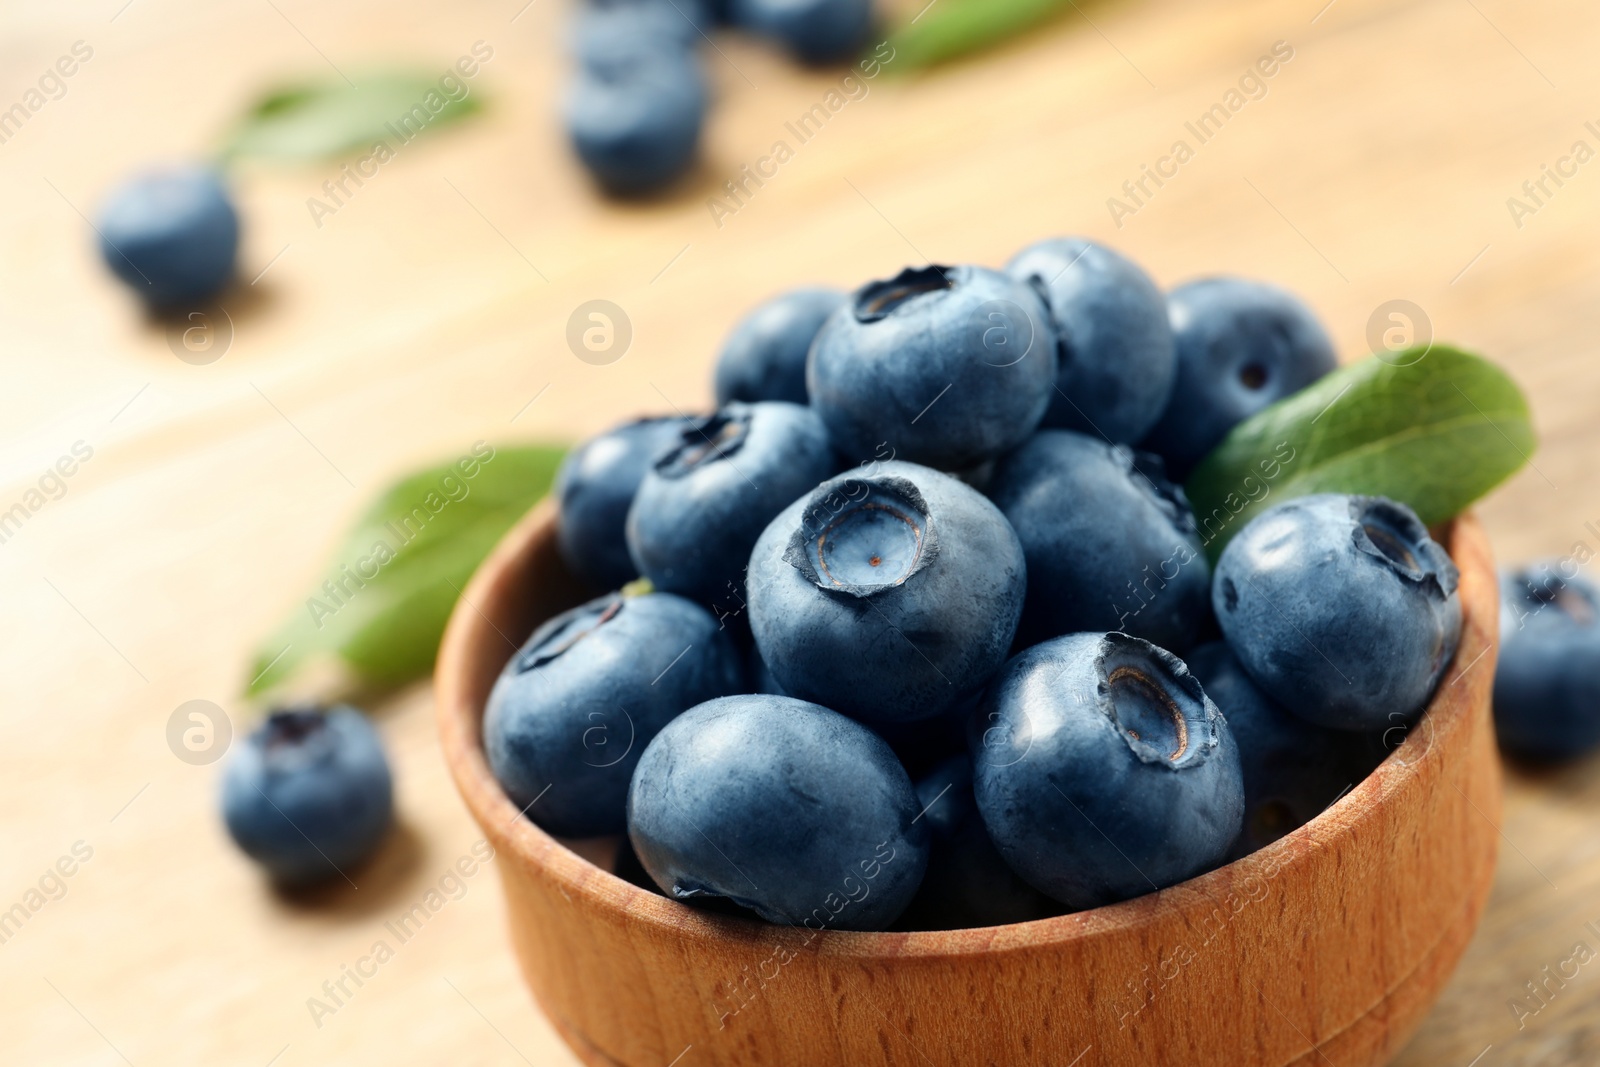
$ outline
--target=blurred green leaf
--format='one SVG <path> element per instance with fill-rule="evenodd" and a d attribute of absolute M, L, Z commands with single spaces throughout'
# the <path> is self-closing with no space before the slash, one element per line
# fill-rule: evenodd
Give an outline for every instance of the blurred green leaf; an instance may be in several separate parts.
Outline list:
<path fill-rule="evenodd" d="M 1344 367 L 1240 423 L 1194 472 L 1186 486 L 1210 556 L 1215 561 L 1228 541 L 1261 510 L 1292 497 L 1324 492 L 1379 494 L 1409 504 L 1430 527 L 1454 517 L 1526 464 L 1537 445 L 1526 398 L 1503 370 L 1477 355 L 1440 345 L 1372 358 Z"/>
<path fill-rule="evenodd" d="M 494 449 L 481 443 L 459 460 L 407 476 L 381 495 L 348 533 L 325 571 L 326 582 L 313 590 L 276 633 L 260 645 L 250 670 L 249 694 L 263 693 L 291 676 L 298 667 L 320 657 L 338 658 L 365 683 L 380 686 L 396 685 L 425 675 L 431 670 L 448 616 L 467 580 L 504 533 L 549 490 L 563 454 L 562 448 L 539 446 Z"/>
<path fill-rule="evenodd" d="M 421 132 L 454 122 L 481 109 L 479 101 L 465 81 L 457 81 L 453 96 L 440 85 L 439 76 L 389 71 L 362 76 L 354 86 L 342 80 L 281 86 L 268 91 L 241 117 L 224 148 L 224 156 L 296 161 L 336 158 L 383 144 L 392 153 Z"/>
<path fill-rule="evenodd" d="M 937 0 L 912 20 L 894 28 L 887 39 L 894 50 L 894 61 L 885 67 L 899 73 L 922 69 L 994 46 L 1037 26 L 1076 5 L 1072 0 Z"/>

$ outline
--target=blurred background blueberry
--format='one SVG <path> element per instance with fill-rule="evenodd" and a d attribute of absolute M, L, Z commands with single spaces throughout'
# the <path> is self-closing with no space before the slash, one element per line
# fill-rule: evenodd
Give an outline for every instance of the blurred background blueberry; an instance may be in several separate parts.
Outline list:
<path fill-rule="evenodd" d="M 614 590 L 638 576 L 627 549 L 625 530 L 627 513 L 640 483 L 654 460 L 679 440 L 680 431 L 692 420 L 679 417 L 635 419 L 585 441 L 565 457 L 556 477 L 554 494 L 560 505 L 558 545 L 565 562 L 580 577 L 597 590 Z"/>
<path fill-rule="evenodd" d="M 1059 364 L 1057 388 L 1041 425 L 1079 431 L 1124 444 L 1135 444 L 1151 430 L 1170 400 L 1178 367 L 1165 296 L 1144 271 L 1129 259 L 1103 246 L 1080 238 L 1056 238 L 1039 242 L 1018 253 L 1006 267 L 1007 273 L 1034 286 L 1046 301 L 1057 340 Z"/>
<path fill-rule="evenodd" d="M 305 704 L 272 712 L 231 755 L 223 773 L 221 798 L 224 821 L 233 840 L 280 884 L 293 887 L 344 878 L 381 845 L 393 819 L 393 780 L 379 736 L 365 716 L 346 705 L 325 710 Z"/>
<path fill-rule="evenodd" d="M 564 111 L 566 130 L 582 162 L 606 191 L 621 196 L 640 195 L 661 190 L 690 169 L 696 159 L 708 104 L 707 89 L 697 58 L 676 48 L 641 48 L 633 37 L 609 39 L 608 51 L 589 54 L 568 89 Z"/>
<path fill-rule="evenodd" d="M 731 21 L 748 31 L 777 43 L 802 62 L 818 65 L 853 59 L 867 42 L 874 23 L 873 0 L 730 0 L 728 5 Z"/>
<path fill-rule="evenodd" d="M 1512 756 L 1533 762 L 1552 763 L 1578 759 L 1600 747 L 1600 590 L 1569 561 L 1549 561 L 1501 574 L 1500 650 L 1493 697 L 1496 728 L 1501 747 Z"/>
<path fill-rule="evenodd" d="M 772 400 L 807 404 L 806 362 L 811 343 L 827 318 L 844 303 L 845 295 L 834 289 L 809 288 L 793 290 L 766 301 L 747 313 L 726 340 L 716 364 L 714 385 L 719 406 L 734 400 L 750 402 Z"/>
<path fill-rule="evenodd" d="M 240 234 L 239 218 L 220 172 L 203 165 L 182 165 L 138 174 L 113 190 L 101 206 L 96 224 L 101 255 L 112 272 L 154 309 L 167 312 L 205 303 L 233 281 Z"/>
<path fill-rule="evenodd" d="M 541 625 L 505 667 L 490 694 L 484 717 L 484 743 L 491 769 L 514 803 L 534 822 L 556 836 L 582 837 L 623 832 L 628 782 L 647 744 L 667 723 L 690 706 L 743 689 L 743 672 L 738 653 L 709 612 L 692 602 L 670 594 L 656 593 L 634 596 L 609 595 L 564 613 Z"/>
<path fill-rule="evenodd" d="M 886 744 L 863 726 L 818 705 L 775 695 L 743 695 L 707 702 L 675 719 L 651 742 L 636 770 L 628 800 L 628 834 L 643 866 L 670 897 L 692 904 L 715 896 L 730 899 L 771 922 L 821 929 L 882 930 L 899 916 L 917 890 L 928 861 L 928 833 L 912 783 Z"/>
<path fill-rule="evenodd" d="M 1298 298 L 1274 285 L 1220 276 L 1194 281 L 1174 289 L 1167 298 L 1177 361 L 1177 376 L 1167 408 L 1140 447 L 1161 455 L 1176 478 L 1183 479 L 1241 421 L 1265 407 L 1308 386 L 1334 369 L 1338 362 L 1330 338 L 1311 310 Z"/>

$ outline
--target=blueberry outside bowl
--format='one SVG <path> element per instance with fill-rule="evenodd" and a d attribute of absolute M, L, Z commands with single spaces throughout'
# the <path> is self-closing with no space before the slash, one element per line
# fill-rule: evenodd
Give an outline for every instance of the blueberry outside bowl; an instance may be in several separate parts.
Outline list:
<path fill-rule="evenodd" d="M 583 856 L 609 863 L 618 841 L 561 842 L 522 817 L 491 775 L 480 738 L 484 701 L 502 665 L 536 624 L 591 595 L 562 565 L 556 546 L 554 505 L 546 501 L 509 533 L 466 588 L 445 636 L 435 679 L 445 757 L 467 806 L 497 851 L 514 951 L 536 1000 L 582 1061 L 598 1067 L 782 1065 L 1120 1065 L 1171 1062 L 1221 1067 L 1382 1065 L 1399 1052 L 1441 992 L 1482 915 L 1495 867 L 1501 783 L 1490 713 L 1498 591 L 1488 543 L 1475 518 L 1458 519 L 1441 538 L 1460 568 L 1464 623 L 1459 652 L 1425 715 L 1374 773 L 1313 822 L 1243 860 L 1157 893 L 1099 909 L 1008 926 L 944 932 L 891 933 L 813 932 L 697 911 L 631 885 Z"/>

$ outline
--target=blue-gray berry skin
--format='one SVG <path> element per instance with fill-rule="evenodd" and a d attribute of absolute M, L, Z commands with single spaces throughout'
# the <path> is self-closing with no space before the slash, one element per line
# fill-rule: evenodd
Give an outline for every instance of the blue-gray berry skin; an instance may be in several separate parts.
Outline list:
<path fill-rule="evenodd" d="M 802 62 L 817 65 L 839 62 L 854 58 L 867 42 L 874 23 L 873 0 L 731 0 L 729 7 L 730 19 L 741 28 L 779 44 Z"/>
<path fill-rule="evenodd" d="M 1007 865 L 990 838 L 974 799 L 971 757 L 964 752 L 943 761 L 916 782 L 918 800 L 932 839 L 928 867 L 919 891 L 897 925 L 900 930 L 945 930 L 994 926 L 1030 921 L 1061 913 L 1061 907 L 1026 883 Z"/>
<path fill-rule="evenodd" d="M 739 601 L 746 563 L 761 532 L 778 513 L 840 468 L 821 420 L 808 408 L 783 402 L 734 403 L 681 429 L 678 443 L 660 456 L 644 478 L 629 511 L 626 529 L 629 551 L 637 570 L 660 590 L 679 593 L 723 611 L 726 604 Z"/>
<path fill-rule="evenodd" d="M 597 590 L 616 590 L 639 574 L 628 553 L 625 531 L 627 514 L 639 485 L 655 459 L 678 441 L 680 433 L 692 420 L 678 417 L 636 419 L 590 439 L 565 456 L 556 478 L 554 491 L 560 507 L 557 544 L 565 562 L 572 571 Z"/>
<path fill-rule="evenodd" d="M 990 688 L 982 710 L 974 773 L 976 801 L 993 840 L 1008 864 L 1035 888 L 1075 910 L 1100 906 L 1168 887 L 1222 864 L 1242 825 L 1243 790 L 1239 756 L 1226 721 L 1179 658 L 1144 641 L 1124 634 L 1069 634 L 1029 649 L 1010 661 Z"/>
<path fill-rule="evenodd" d="M 807 364 L 808 394 L 842 454 L 858 462 L 886 455 L 944 470 L 961 471 L 982 464 L 1021 444 L 1040 422 L 1053 394 L 1057 368 L 1056 346 L 1043 301 L 1029 285 L 983 267 L 906 268 L 896 278 L 865 285 L 828 319 L 814 340 Z"/>
<path fill-rule="evenodd" d="M 1365 778 L 1386 756 L 1382 735 L 1329 730 L 1304 721 L 1271 699 L 1252 682 L 1225 643 L 1218 641 L 1193 649 L 1184 660 L 1223 715 L 1238 747 L 1243 777 L 1245 805 L 1243 829 L 1232 850 L 1231 859 L 1250 854 L 1311 821 Z"/>
<path fill-rule="evenodd" d="M 784 690 L 869 723 L 912 722 L 943 714 L 985 684 L 1006 658 L 1021 611 L 1027 580 L 1022 548 L 1007 521 L 991 503 L 957 479 L 925 467 L 896 461 L 833 478 L 790 506 L 766 528 L 749 560 L 748 601 L 752 631 L 765 663 Z"/>
<path fill-rule="evenodd" d="M 543 623 L 506 666 L 490 694 L 484 718 L 484 739 L 490 767 L 512 801 L 533 821 L 555 836 L 584 837 L 623 832 L 629 779 L 646 746 L 668 722 L 692 705 L 741 690 L 744 679 L 739 654 L 713 617 L 702 607 L 672 594 L 655 593 L 637 596 L 608 595 Z"/>
<path fill-rule="evenodd" d="M 393 780 L 378 734 L 362 713 L 342 705 L 326 710 L 302 705 L 273 712 L 231 755 L 223 773 L 221 796 L 224 821 L 235 843 L 283 886 L 301 886 L 349 877 L 349 872 L 376 851 L 393 821 Z"/>
<path fill-rule="evenodd" d="M 182 310 L 203 304 L 223 290 L 233 280 L 240 232 L 239 218 L 220 173 L 208 166 L 187 165 L 138 174 L 113 190 L 101 207 L 96 224 L 101 255 L 112 272 L 150 306 L 163 311 Z"/>
<path fill-rule="evenodd" d="M 928 836 L 911 782 L 886 744 L 865 727 L 819 705 L 781 696 L 741 695 L 704 703 L 674 720 L 650 743 L 634 774 L 628 800 L 628 835 L 646 870 L 670 897 L 692 903 L 711 898 L 728 898 L 771 922 L 819 929 L 882 930 L 892 923 L 915 894 L 927 864 Z"/>
<path fill-rule="evenodd" d="M 1006 267 L 1007 273 L 1034 286 L 1045 298 L 1057 338 L 1059 365 L 1057 388 L 1042 425 L 1093 434 L 1120 443 L 1137 443 L 1151 430 L 1170 400 L 1177 372 L 1177 362 L 1165 295 L 1139 266 L 1109 248 L 1081 238 L 1053 238 L 1035 244 L 1021 251 Z"/>
<path fill-rule="evenodd" d="M 1299 299 L 1284 290 L 1258 282 L 1226 277 L 1197 280 L 1172 290 L 1167 299 L 1177 361 L 1177 377 L 1167 408 L 1140 447 L 1161 455 L 1177 477 L 1184 477 L 1219 443 L 1233 426 L 1273 403 L 1304 388 L 1336 368 L 1337 359 L 1330 338 L 1313 313 Z"/>
<path fill-rule="evenodd" d="M 758 305 L 739 322 L 724 344 L 715 369 L 715 391 L 719 406 L 735 400 L 749 402 L 774 400 L 803 404 L 808 402 L 805 377 L 807 355 L 812 342 L 826 319 L 844 303 L 845 295 L 833 289 L 811 288 L 791 291 Z"/>
<path fill-rule="evenodd" d="M 1129 450 L 1073 431 L 1042 431 L 998 464 L 987 491 L 1015 530 L 1026 555 L 1029 589 L 1020 639 L 1029 643 L 1079 631 L 1123 631 L 1181 653 L 1201 637 L 1209 614 L 1210 571 L 1183 491 L 1162 478 L 1158 463 L 1135 469 L 1136 455 Z"/>
<path fill-rule="evenodd" d="M 1410 508 L 1384 498 L 1323 494 L 1290 500 L 1258 515 L 1227 545 L 1216 568 L 1212 594 L 1215 614 L 1230 648 L 1259 687 L 1293 713 L 1313 723 L 1337 730 L 1378 731 L 1406 724 L 1422 712 L 1455 652 L 1461 627 L 1457 568 Z"/>
<path fill-rule="evenodd" d="M 641 196 L 659 191 L 687 172 L 696 160 L 708 102 L 704 77 L 693 54 L 664 48 L 655 54 L 622 52 L 614 57 L 589 59 L 578 71 L 567 92 L 564 109 L 566 131 L 581 161 L 604 190 L 617 196 Z"/>
<path fill-rule="evenodd" d="M 691 55 L 714 29 L 714 21 L 698 0 L 591 0 L 580 8 L 571 35 L 571 49 L 581 64 L 603 66 L 672 49 Z"/>
<path fill-rule="evenodd" d="M 1583 757 L 1600 747 L 1600 590 L 1569 561 L 1552 561 L 1504 573 L 1501 578 L 1501 642 L 1493 696 L 1495 723 L 1501 747 L 1511 756 L 1537 763 L 1555 763 Z"/>

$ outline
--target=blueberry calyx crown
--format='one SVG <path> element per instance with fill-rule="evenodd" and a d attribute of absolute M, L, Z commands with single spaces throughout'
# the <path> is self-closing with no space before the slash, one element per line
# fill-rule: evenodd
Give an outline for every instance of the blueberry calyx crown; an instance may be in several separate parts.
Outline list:
<path fill-rule="evenodd" d="M 1096 664 L 1100 677 L 1101 709 L 1140 760 L 1180 770 L 1205 761 L 1220 743 L 1219 728 L 1220 713 L 1205 695 L 1198 681 L 1176 656 L 1140 639 L 1116 632 L 1106 634 Z"/>
<path fill-rule="evenodd" d="M 1580 626 L 1593 626 L 1600 618 L 1600 607 L 1582 586 L 1564 579 L 1549 566 L 1527 567 L 1513 572 L 1510 577 L 1517 587 L 1525 604 L 1535 612 L 1551 606 Z"/>
<path fill-rule="evenodd" d="M 891 280 L 872 282 L 860 289 L 853 298 L 853 315 L 859 323 L 872 323 L 886 318 L 904 305 L 921 296 L 955 288 L 957 282 L 950 267 L 935 265 L 919 268 L 906 267 Z"/>
<path fill-rule="evenodd" d="M 263 759 L 273 770 L 286 771 L 327 758 L 333 747 L 328 728 L 326 711 L 320 706 L 310 703 L 301 703 L 274 710 L 268 716 L 261 737 Z"/>
<path fill-rule="evenodd" d="M 890 476 L 873 478 L 846 477 L 825 483 L 812 493 L 782 558 L 822 590 L 864 597 L 902 585 L 937 558 L 938 546 L 928 507 L 918 488 L 906 479 Z"/>
<path fill-rule="evenodd" d="M 1170 521 L 1182 531 L 1191 535 L 1198 535 L 1198 525 L 1187 497 L 1182 487 L 1168 478 L 1164 459 L 1153 453 L 1136 451 L 1125 445 L 1118 444 L 1111 447 L 1115 460 L 1122 470 L 1134 476 L 1134 480 L 1142 487 Z"/>
<path fill-rule="evenodd" d="M 1355 524 L 1353 539 L 1358 549 L 1383 561 L 1402 577 L 1412 582 L 1428 586 L 1439 599 L 1444 600 L 1456 592 L 1459 576 L 1456 566 L 1442 547 L 1431 539 L 1425 526 L 1409 508 L 1383 497 L 1351 496 L 1350 515 Z"/>
<path fill-rule="evenodd" d="M 684 427 L 678 443 L 656 461 L 654 468 L 657 474 L 670 479 L 683 478 L 702 466 L 731 457 L 741 449 L 749 434 L 753 411 L 743 403 L 731 403 L 708 417 L 694 421 Z"/>
<path fill-rule="evenodd" d="M 617 594 L 612 594 L 559 615 L 542 625 L 513 659 L 513 672 L 520 674 L 539 668 L 555 660 L 591 634 L 612 620 L 622 611 L 628 597 Z"/>

